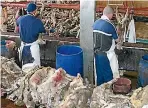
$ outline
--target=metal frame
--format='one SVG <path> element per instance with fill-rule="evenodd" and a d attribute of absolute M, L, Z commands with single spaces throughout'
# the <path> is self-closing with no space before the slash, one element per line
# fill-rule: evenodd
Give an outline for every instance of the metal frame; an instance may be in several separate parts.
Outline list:
<path fill-rule="evenodd" d="M 50 3 L 46 3 L 45 6 L 47 8 L 56 8 L 67 9 L 71 9 L 80 10 L 80 4 L 58 4 Z M 132 10 L 134 11 L 134 15 L 137 15 L 148 16 L 148 7 L 137 8 L 129 7 L 129 13 L 132 14 Z M 3 6 L 18 7 L 23 7 L 25 8 L 29 2 L 1 2 L 2 7 Z M 126 8 L 127 10 L 128 5 L 127 1 L 124 1 L 123 4 L 124 6 L 123 7 L 119 7 L 119 12 L 122 13 L 126 13 Z M 96 11 L 97 12 L 102 12 L 104 8 L 104 6 L 98 5 L 97 4 Z M 40 7 L 42 6 L 40 5 L 36 5 Z M 122 5 L 120 4 L 115 4 L 118 5 Z M 81 0 L 80 1 L 81 3 Z"/>

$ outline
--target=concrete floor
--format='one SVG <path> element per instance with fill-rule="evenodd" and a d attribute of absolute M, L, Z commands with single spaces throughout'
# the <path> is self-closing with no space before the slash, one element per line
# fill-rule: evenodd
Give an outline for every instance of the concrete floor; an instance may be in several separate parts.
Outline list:
<path fill-rule="evenodd" d="M 1 98 L 1 108 L 27 108 L 24 106 L 25 107 L 21 107 L 15 106 L 13 102 L 7 99 L 5 99 Z"/>
<path fill-rule="evenodd" d="M 138 72 L 132 71 L 126 71 L 123 76 L 124 77 L 125 77 L 131 80 L 132 84 L 132 88 L 133 90 L 137 88 L 137 80 Z"/>

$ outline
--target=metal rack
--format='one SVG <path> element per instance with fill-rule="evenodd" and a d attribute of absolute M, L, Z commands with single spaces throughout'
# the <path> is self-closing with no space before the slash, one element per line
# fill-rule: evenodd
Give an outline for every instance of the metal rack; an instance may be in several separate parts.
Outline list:
<path fill-rule="evenodd" d="M 80 4 L 62 4 L 50 3 L 46 3 L 45 6 L 47 8 L 54 8 L 65 9 L 69 9 L 80 10 Z M 148 16 L 148 7 L 144 7 L 140 8 L 129 7 L 129 12 L 131 15 L 134 11 L 134 15 Z M 29 2 L 1 2 L 2 7 L 3 6 L 18 7 L 22 7 L 26 8 L 26 7 Z M 119 12 L 122 13 L 126 13 L 126 8 L 127 10 L 128 4 L 126 0 L 125 2 L 124 0 L 123 5 L 122 7 L 119 7 Z M 104 8 L 104 6 L 98 5 L 96 7 L 96 12 L 102 12 Z M 37 4 L 38 7 L 41 7 L 41 5 Z M 112 4 L 115 5 L 119 5 L 117 4 Z"/>

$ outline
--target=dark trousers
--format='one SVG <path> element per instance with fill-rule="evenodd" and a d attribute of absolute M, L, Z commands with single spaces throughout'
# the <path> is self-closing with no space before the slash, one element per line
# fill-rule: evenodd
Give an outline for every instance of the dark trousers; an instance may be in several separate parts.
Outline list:
<path fill-rule="evenodd" d="M 22 52 L 22 63 L 23 61 L 22 65 L 24 65 L 28 63 L 33 63 L 34 62 L 34 58 L 32 56 L 30 48 L 32 46 L 24 46 Z"/>

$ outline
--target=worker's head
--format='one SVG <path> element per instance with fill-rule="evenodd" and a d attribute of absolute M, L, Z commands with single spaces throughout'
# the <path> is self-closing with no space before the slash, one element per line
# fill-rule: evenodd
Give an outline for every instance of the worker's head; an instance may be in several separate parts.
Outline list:
<path fill-rule="evenodd" d="M 33 3 L 29 3 L 27 6 L 27 12 L 33 14 L 37 13 L 36 12 L 36 4 Z"/>
<path fill-rule="evenodd" d="M 114 13 L 113 9 L 109 6 L 106 6 L 103 11 L 103 15 L 105 15 L 110 19 L 112 19 Z"/>

